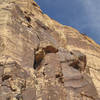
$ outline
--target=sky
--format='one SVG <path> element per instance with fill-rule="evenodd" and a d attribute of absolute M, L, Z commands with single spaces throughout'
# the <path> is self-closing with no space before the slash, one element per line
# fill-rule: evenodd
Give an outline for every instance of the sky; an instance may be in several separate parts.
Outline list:
<path fill-rule="evenodd" d="M 81 32 L 79 33 L 83 33 L 90 37 L 94 40 L 99 44 L 100 44 L 100 0 L 35 0 L 39 5 L 43 12 L 47 14 L 49 16 L 62 24 L 74 27 L 75 28 Z"/>

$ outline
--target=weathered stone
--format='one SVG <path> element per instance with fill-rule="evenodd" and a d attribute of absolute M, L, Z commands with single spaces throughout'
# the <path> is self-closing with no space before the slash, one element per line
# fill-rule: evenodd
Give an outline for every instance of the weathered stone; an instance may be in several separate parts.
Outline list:
<path fill-rule="evenodd" d="M 62 25 L 50 18 L 45 14 L 41 11 L 40 7 L 36 4 L 34 0 L 0 0 L 0 100 L 100 100 L 100 75 L 99 70 L 100 72 L 100 46 L 98 45 L 92 40 L 88 37 L 79 33 L 76 29 L 70 28 L 72 27 Z"/>

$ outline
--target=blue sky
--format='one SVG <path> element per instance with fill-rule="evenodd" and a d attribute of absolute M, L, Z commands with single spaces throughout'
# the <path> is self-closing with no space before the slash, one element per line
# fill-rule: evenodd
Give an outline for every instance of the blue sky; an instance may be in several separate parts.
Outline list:
<path fill-rule="evenodd" d="M 66 25 L 71 26 L 77 29 L 82 33 L 84 33 L 90 37 L 98 43 L 100 44 L 100 0 L 35 0 L 40 6 L 40 7 L 43 11 L 43 12 L 47 14 L 52 18 L 56 20 L 62 24 Z"/>

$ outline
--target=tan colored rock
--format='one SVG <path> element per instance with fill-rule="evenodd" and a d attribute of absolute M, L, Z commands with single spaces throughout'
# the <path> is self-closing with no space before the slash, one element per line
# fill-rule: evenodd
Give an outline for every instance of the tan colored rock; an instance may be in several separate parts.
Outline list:
<path fill-rule="evenodd" d="M 0 0 L 0 100 L 100 100 L 100 66 L 100 46 L 98 45 L 92 40 L 84 34 L 80 34 L 77 30 L 71 27 L 62 25 L 57 22 L 49 17 L 41 11 L 40 7 L 32 0 Z"/>

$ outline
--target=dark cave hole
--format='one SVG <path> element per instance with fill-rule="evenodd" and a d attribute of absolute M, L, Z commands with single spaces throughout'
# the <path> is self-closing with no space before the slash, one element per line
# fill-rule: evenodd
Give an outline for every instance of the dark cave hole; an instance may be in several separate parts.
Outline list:
<path fill-rule="evenodd" d="M 56 78 L 60 78 L 61 76 L 62 75 L 58 74 L 57 73 Z"/>
<path fill-rule="evenodd" d="M 78 70 L 80 70 L 80 67 L 76 64 L 72 66 L 74 68 Z"/>
<path fill-rule="evenodd" d="M 42 50 L 36 50 L 34 53 L 34 61 L 33 68 L 36 69 L 38 68 L 42 61 L 44 57 L 44 51 Z"/>
<path fill-rule="evenodd" d="M 77 70 L 80 70 L 79 61 L 75 60 L 77 61 L 74 61 L 70 64 L 68 65 L 70 66 Z"/>
<path fill-rule="evenodd" d="M 59 74 L 55 74 L 57 75 L 55 77 L 59 79 L 57 80 L 61 83 L 65 83 L 63 81 L 63 75 Z"/>
<path fill-rule="evenodd" d="M 47 65 L 48 65 L 48 63 L 44 64 Z"/>
<path fill-rule="evenodd" d="M 29 25 L 28 24 L 28 28 L 31 28 L 33 26 Z"/>
<path fill-rule="evenodd" d="M 45 75 L 45 73 L 43 72 L 44 77 Z"/>
<path fill-rule="evenodd" d="M 26 20 L 29 22 L 31 22 L 31 18 L 27 16 L 25 16 Z"/>
<path fill-rule="evenodd" d="M 2 77 L 2 81 L 8 80 L 8 79 L 12 77 L 9 75 L 3 75 Z"/>
<path fill-rule="evenodd" d="M 58 52 L 58 49 L 57 49 L 52 46 L 48 46 L 44 48 L 41 49 L 43 50 L 38 51 L 40 50 L 35 51 L 35 55 L 34 60 L 33 68 L 36 69 L 38 68 L 44 58 L 46 54 L 50 53 L 54 53 Z M 46 64 L 44 65 L 49 65 L 47 64 Z"/>
<path fill-rule="evenodd" d="M 38 68 L 42 60 L 41 58 L 38 62 L 35 58 L 33 68 L 36 69 Z"/>
<path fill-rule="evenodd" d="M 73 55 L 73 52 L 70 52 L 71 55 Z"/>

